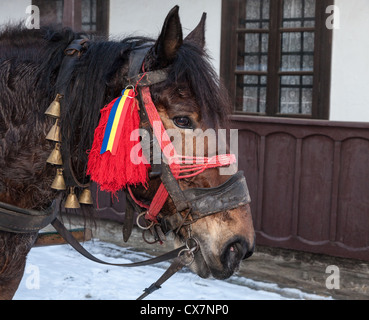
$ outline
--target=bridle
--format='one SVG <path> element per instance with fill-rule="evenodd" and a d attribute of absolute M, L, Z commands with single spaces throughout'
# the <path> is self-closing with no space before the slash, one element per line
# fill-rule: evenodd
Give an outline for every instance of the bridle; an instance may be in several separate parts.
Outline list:
<path fill-rule="evenodd" d="M 164 69 L 155 71 L 141 72 L 149 46 L 145 46 L 131 50 L 127 82 L 135 88 L 139 104 L 141 127 L 148 131 L 153 138 L 153 145 L 166 161 L 162 161 L 158 164 L 152 164 L 151 178 L 160 177 L 161 183 L 150 205 L 145 204 L 135 197 L 130 187 L 126 189 L 127 205 L 123 230 L 124 241 L 127 241 L 132 231 L 134 220 L 135 211 L 138 212 L 137 225 L 145 231 L 150 231 L 156 241 L 164 241 L 166 234 L 172 231 L 177 234 L 185 226 L 187 230 L 187 237 L 184 245 L 161 256 L 146 261 L 128 264 L 113 264 L 102 261 L 88 253 L 56 217 L 60 209 L 60 197 L 55 200 L 50 208 L 43 212 L 23 209 L 0 202 L 0 230 L 11 232 L 22 233 L 36 232 L 51 223 L 60 235 L 75 249 L 87 258 L 99 263 L 128 267 L 148 265 L 175 258 L 171 265 L 163 275 L 144 292 L 138 299 L 142 299 L 154 291 L 160 288 L 161 284 L 183 267 L 192 263 L 196 252 L 200 249 L 198 240 L 192 236 L 190 225 L 200 219 L 219 212 L 233 209 L 251 202 L 245 179 L 242 172 L 237 172 L 221 185 L 211 188 L 197 188 L 182 190 L 177 180 L 196 175 L 207 169 L 231 165 L 236 160 L 234 155 L 219 155 L 209 158 L 201 157 L 201 164 L 196 162 L 197 158 L 189 158 L 180 156 L 176 153 L 174 147 L 168 148 L 171 144 L 170 140 L 154 104 L 151 99 L 150 86 L 165 81 L 168 75 L 168 69 Z M 63 65 L 68 66 L 64 69 L 70 69 L 74 65 L 73 61 L 86 50 L 86 39 L 72 41 L 65 51 L 66 54 L 58 78 L 62 78 L 64 83 L 68 83 L 65 79 L 67 75 L 63 73 Z M 176 210 L 174 214 L 168 216 L 159 214 L 169 196 L 172 200 Z M 68 179 L 78 184 L 69 161 L 65 161 L 68 165 L 65 171 L 70 172 Z M 160 124 L 159 130 L 155 130 L 154 121 Z M 195 164 L 189 162 L 195 159 Z M 144 218 L 144 224 L 141 219 Z"/>
<path fill-rule="evenodd" d="M 178 155 L 166 131 L 156 108 L 151 98 L 150 86 L 166 80 L 168 69 L 145 72 L 144 67 L 145 56 L 151 47 L 145 47 L 131 51 L 128 77 L 133 76 L 127 80 L 137 91 L 140 111 L 141 127 L 150 132 L 153 143 L 154 152 L 161 154 L 163 159 L 159 164 L 152 164 L 151 176 L 160 176 L 161 183 L 150 204 L 147 205 L 137 199 L 130 188 L 128 188 L 128 201 L 136 208 L 139 213 L 136 221 L 138 226 L 145 230 L 150 229 L 156 240 L 163 241 L 162 236 L 172 230 L 177 235 L 183 226 L 187 226 L 202 218 L 218 212 L 225 211 L 250 203 L 250 198 L 245 179 L 242 172 L 238 172 L 221 185 L 213 188 L 194 188 L 183 191 L 179 185 L 178 180 L 195 176 L 208 169 L 231 165 L 236 162 L 236 157 L 232 154 L 217 155 L 210 158 L 204 157 L 191 157 Z M 160 211 L 169 196 L 173 202 L 176 210 L 173 215 L 159 217 Z M 149 223 L 143 225 L 139 220 L 142 216 Z"/>

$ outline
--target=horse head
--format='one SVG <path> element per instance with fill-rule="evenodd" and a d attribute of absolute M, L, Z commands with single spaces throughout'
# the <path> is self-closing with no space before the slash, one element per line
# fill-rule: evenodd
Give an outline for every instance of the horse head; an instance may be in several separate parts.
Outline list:
<path fill-rule="evenodd" d="M 227 127 L 227 115 L 229 111 L 229 104 L 226 93 L 212 68 L 205 50 L 205 13 L 196 28 L 183 40 L 182 29 L 178 13 L 178 7 L 174 7 L 166 18 L 161 32 L 156 42 L 148 48 L 143 60 L 143 71 L 153 74 L 158 71 L 165 71 L 165 78 L 155 82 L 149 86 L 148 98 L 153 104 L 164 128 L 170 139 L 169 145 L 173 146 L 175 155 L 174 166 L 166 164 L 158 168 L 159 174 L 151 174 L 147 188 L 140 186 L 131 188 L 132 197 L 140 203 L 146 203 L 149 207 L 163 182 L 169 194 L 155 219 L 149 219 L 149 226 L 152 221 L 159 222 L 164 232 L 174 231 L 176 235 L 175 242 L 178 247 L 188 240 L 198 247 L 189 267 L 201 277 L 213 276 L 219 279 L 229 278 L 238 267 L 241 261 L 252 254 L 254 247 L 254 232 L 246 183 L 242 173 L 231 174 L 224 168 L 233 163 L 232 156 L 228 153 L 224 164 L 219 163 L 221 156 L 219 146 L 215 141 L 221 139 L 216 135 L 221 127 Z M 140 104 L 140 113 L 145 106 L 145 101 Z M 174 173 L 175 163 L 181 173 Z M 155 134 L 151 133 L 151 140 L 156 139 Z M 204 165 L 212 161 L 214 165 Z M 222 149 L 229 150 L 228 145 Z"/>

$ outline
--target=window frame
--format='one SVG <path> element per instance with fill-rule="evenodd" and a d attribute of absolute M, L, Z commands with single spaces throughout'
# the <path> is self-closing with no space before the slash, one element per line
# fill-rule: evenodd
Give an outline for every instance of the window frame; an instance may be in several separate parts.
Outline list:
<path fill-rule="evenodd" d="M 61 0 L 62 4 L 62 21 L 59 22 L 65 27 L 69 27 L 78 32 L 82 32 L 82 0 Z M 108 37 L 109 33 L 109 22 L 110 0 L 96 0 L 96 31 L 92 31 L 99 36 Z M 57 19 L 57 14 L 56 9 L 53 5 L 51 1 L 47 0 L 33 0 L 31 4 L 39 6 L 41 14 L 41 24 L 46 25 L 55 22 Z M 42 14 L 47 12 L 47 15 L 43 17 Z M 42 19 L 47 18 L 45 22 Z"/>
<path fill-rule="evenodd" d="M 240 11 L 245 9 L 246 0 L 222 0 L 221 56 L 220 75 L 223 80 L 226 87 L 229 91 L 235 114 L 262 116 L 317 119 L 329 119 L 330 101 L 331 60 L 332 52 L 332 30 L 326 27 L 326 20 L 329 16 L 326 12 L 327 7 L 334 4 L 334 0 L 316 0 L 315 27 L 282 28 L 283 6 L 283 0 L 270 0 L 270 9 L 268 55 L 268 68 L 266 72 L 260 71 L 237 71 L 238 47 L 238 33 L 254 33 L 259 31 L 257 30 L 239 28 L 240 15 Z M 314 50 L 314 67 L 312 72 L 308 71 L 280 71 L 281 51 L 281 40 L 283 32 L 310 32 L 315 31 Z M 296 75 L 300 76 L 300 74 L 313 75 L 312 106 L 311 115 L 279 113 L 280 93 L 280 76 L 285 75 Z M 267 76 L 266 106 L 266 113 L 257 113 L 241 111 L 236 111 L 236 105 L 241 103 L 236 99 L 242 95 L 236 90 L 244 90 L 237 85 L 236 79 L 239 74 L 254 75 L 263 75 Z"/>

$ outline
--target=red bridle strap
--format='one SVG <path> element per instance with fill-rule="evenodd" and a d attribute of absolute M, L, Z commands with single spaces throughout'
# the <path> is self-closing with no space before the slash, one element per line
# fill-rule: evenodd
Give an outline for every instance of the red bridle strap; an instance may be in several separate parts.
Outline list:
<path fill-rule="evenodd" d="M 142 97 L 148 116 L 151 125 L 155 136 L 165 157 L 168 162 L 171 171 L 174 177 L 178 180 L 195 176 L 210 168 L 214 168 L 231 165 L 236 162 L 236 158 L 234 154 L 224 154 L 211 157 L 195 157 L 181 156 L 177 154 L 166 131 L 156 108 L 152 100 L 149 87 L 142 87 L 141 89 Z M 162 208 L 168 197 L 168 192 L 162 182 L 161 184 L 148 208 L 145 218 L 150 221 L 157 222 L 157 216 Z M 141 206 L 147 208 L 147 206 L 137 200 L 130 191 L 131 196 L 136 203 Z"/>

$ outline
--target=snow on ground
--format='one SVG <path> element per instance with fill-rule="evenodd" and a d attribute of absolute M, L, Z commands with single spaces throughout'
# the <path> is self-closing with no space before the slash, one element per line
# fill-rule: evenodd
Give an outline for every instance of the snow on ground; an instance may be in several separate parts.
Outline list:
<path fill-rule="evenodd" d="M 168 262 L 161 263 L 153 266 L 126 268 L 102 265 L 91 261 L 83 257 L 68 245 L 53 246 L 33 248 L 28 257 L 25 273 L 14 300 L 90 300 L 126 300 L 135 299 L 142 294 L 144 288 L 148 287 L 160 277 L 168 266 Z M 255 281 L 241 277 L 235 276 L 226 281 L 211 279 L 202 279 L 185 268 L 164 283 L 161 289 L 148 296 L 146 300 L 154 299 L 158 300 L 273 300 L 296 299 L 323 299 L 323 297 L 302 292 L 296 289 L 281 289 L 275 284 L 269 284 Z M 95 240 L 84 243 L 85 248 L 97 257 L 103 260 L 115 263 L 128 263 L 148 259 L 149 255 L 104 242 Z"/>

